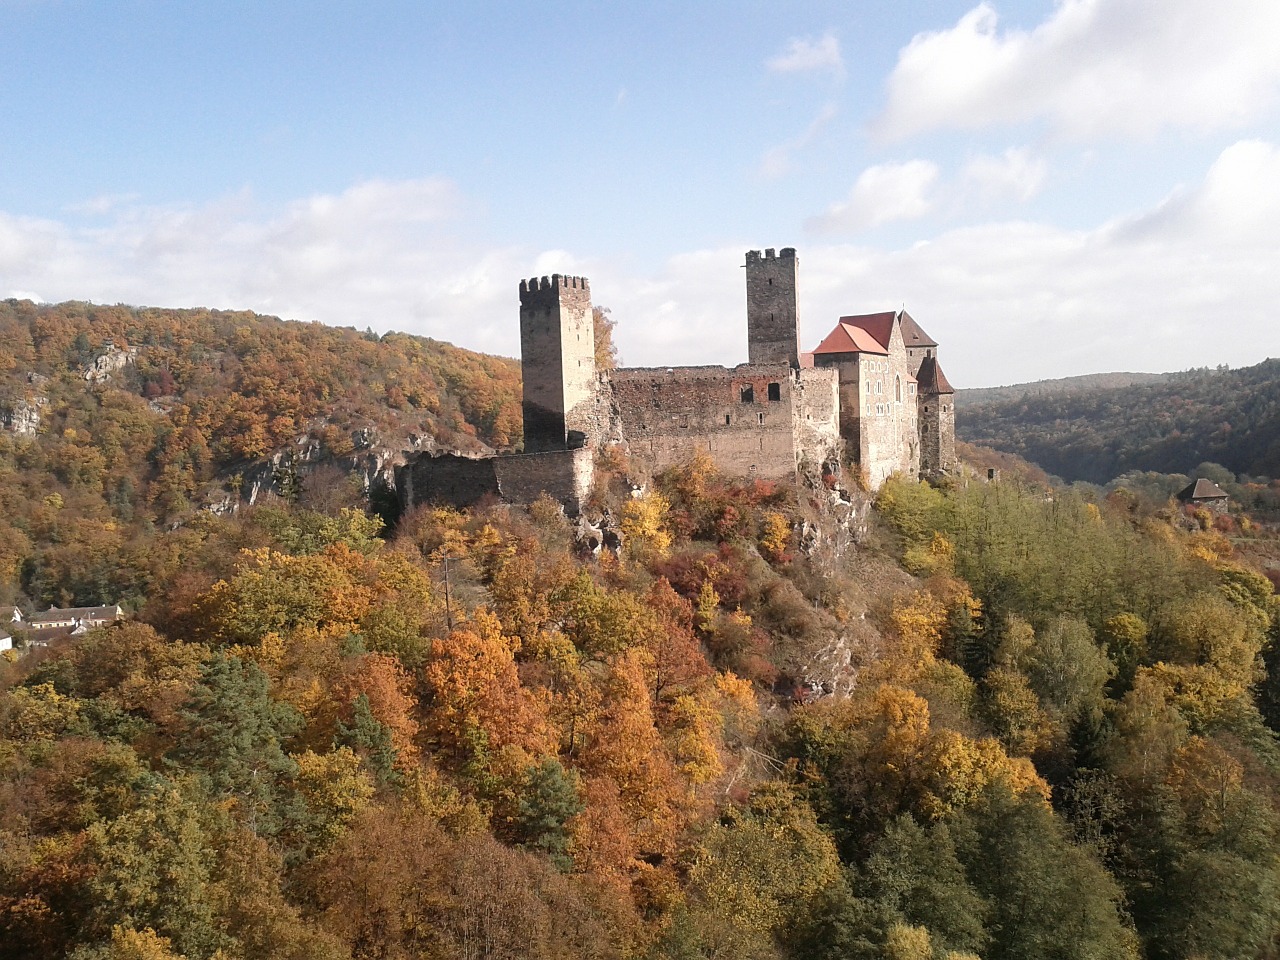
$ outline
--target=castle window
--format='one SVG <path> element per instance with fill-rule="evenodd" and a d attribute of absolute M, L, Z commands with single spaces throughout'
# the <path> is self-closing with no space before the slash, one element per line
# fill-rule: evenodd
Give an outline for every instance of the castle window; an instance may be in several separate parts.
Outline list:
<path fill-rule="evenodd" d="M 921 426 L 921 430 L 922 434 L 928 434 L 928 424 L 926 423 Z"/>
<path fill-rule="evenodd" d="M 927 413 L 929 412 L 929 407 L 926 405 L 924 408 L 924 412 Z"/>
<path fill-rule="evenodd" d="M 900 377 L 895 377 L 895 402 L 902 402 L 902 385 Z"/>
<path fill-rule="evenodd" d="M 753 386 L 749 385 L 741 387 L 740 398 L 740 402 L 745 403 L 754 403 L 754 395 Z"/>
<path fill-rule="evenodd" d="M 731 415 L 727 414 L 725 416 L 725 426 L 731 425 Z"/>
<path fill-rule="evenodd" d="M 758 423 L 763 425 L 765 420 L 765 415 L 761 412 L 758 416 Z"/>
<path fill-rule="evenodd" d="M 768 384 L 768 400 L 772 402 L 780 401 L 780 384 L 775 382 Z"/>

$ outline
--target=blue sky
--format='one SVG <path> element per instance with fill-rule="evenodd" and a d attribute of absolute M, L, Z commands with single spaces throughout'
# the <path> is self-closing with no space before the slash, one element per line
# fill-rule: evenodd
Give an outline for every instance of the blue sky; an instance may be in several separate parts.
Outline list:
<path fill-rule="evenodd" d="M 745 358 L 741 256 L 747 248 L 794 246 L 800 251 L 802 336 L 812 346 L 842 315 L 905 306 L 938 340 L 952 382 L 976 386 L 1110 370 L 1249 364 L 1280 353 L 1280 60 L 1280 5 L 1269 0 L 1064 0 L 1060 2 L 664 3 L 217 3 L 0 0 L 0 93 L 8 128 L 0 152 L 0 296 L 252 309 L 298 319 L 420 333 L 508 355 L 518 350 L 516 291 L 520 277 L 560 271 L 589 275 L 595 301 L 613 309 L 625 363 L 737 362 Z"/>

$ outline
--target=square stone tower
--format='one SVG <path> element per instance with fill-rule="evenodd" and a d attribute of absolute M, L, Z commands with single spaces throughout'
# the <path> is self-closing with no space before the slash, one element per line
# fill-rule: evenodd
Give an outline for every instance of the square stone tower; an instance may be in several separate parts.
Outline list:
<path fill-rule="evenodd" d="M 596 408 L 597 381 L 595 355 L 593 310 L 587 278 L 556 275 L 522 281 L 519 287 L 523 389 L 524 450 L 529 453 L 583 446 L 592 432 L 592 417 Z"/>
<path fill-rule="evenodd" d="M 799 342 L 797 296 L 798 257 L 794 248 L 786 247 L 778 254 L 771 248 L 765 250 L 763 256 L 760 251 L 748 251 L 745 257 L 749 364 L 788 364 L 793 368 L 799 369 Z"/>

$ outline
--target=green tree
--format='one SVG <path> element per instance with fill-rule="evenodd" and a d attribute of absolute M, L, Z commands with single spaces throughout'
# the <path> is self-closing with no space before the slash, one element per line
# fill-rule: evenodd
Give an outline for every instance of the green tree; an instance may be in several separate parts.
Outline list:
<path fill-rule="evenodd" d="M 267 676 L 254 664 L 218 651 L 206 661 L 197 684 L 179 714 L 180 722 L 177 744 L 170 755 L 177 764 L 196 770 L 213 797 L 229 800 L 253 832 L 270 836 L 278 833 L 297 812 L 287 781 L 297 774 L 297 765 L 284 751 L 286 740 L 300 729 L 301 716 L 289 706 L 271 700 Z"/>
<path fill-rule="evenodd" d="M 990 910 L 987 930 L 993 939 L 981 956 L 989 960 L 1115 960 L 1138 957 L 1137 939 L 1121 915 L 1122 893 L 1113 878 L 1085 851 L 1070 844 L 1060 821 L 1046 804 L 1013 795 L 999 785 L 988 793 L 984 802 L 971 806 L 953 822 L 957 855 L 973 887 L 986 901 Z"/>
<path fill-rule="evenodd" d="M 514 840 L 527 849 L 545 852 L 559 871 L 566 872 L 571 868 L 569 821 L 583 811 L 584 803 L 581 797 L 579 779 L 575 771 L 568 771 L 554 758 L 547 758 L 529 770 L 520 791 L 514 825 Z"/>

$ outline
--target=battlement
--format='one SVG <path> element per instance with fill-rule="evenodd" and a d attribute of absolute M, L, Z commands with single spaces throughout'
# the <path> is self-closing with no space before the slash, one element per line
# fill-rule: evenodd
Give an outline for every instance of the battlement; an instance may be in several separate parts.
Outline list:
<path fill-rule="evenodd" d="M 774 248 L 766 248 L 762 253 L 758 250 L 752 250 L 747 252 L 746 257 L 748 263 L 754 263 L 761 260 L 788 259 L 795 259 L 796 255 L 796 250 L 792 247 L 787 247 L 782 249 L 775 254 Z"/>
<path fill-rule="evenodd" d="M 528 280 L 521 280 L 519 287 L 521 305 L 529 305 L 557 301 L 562 290 L 571 290 L 589 299 L 590 294 L 589 283 L 585 277 L 554 274 L 549 277 L 535 277 Z"/>

